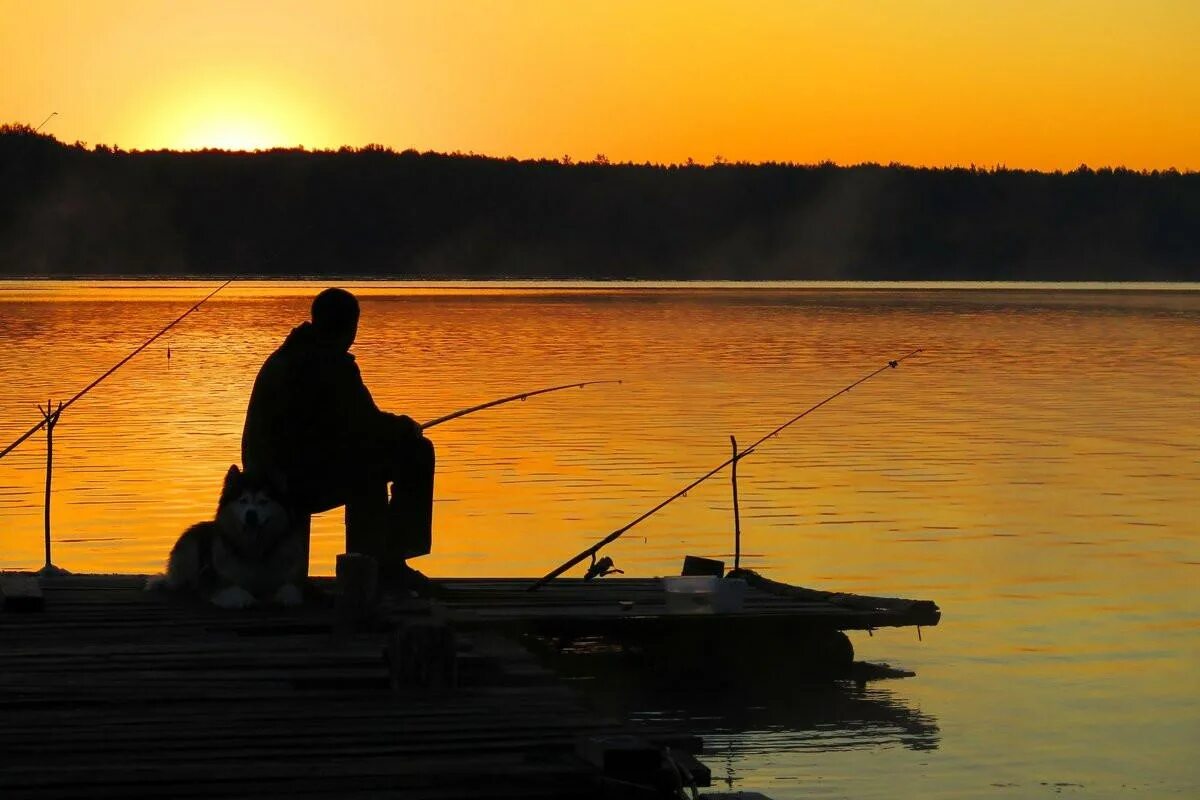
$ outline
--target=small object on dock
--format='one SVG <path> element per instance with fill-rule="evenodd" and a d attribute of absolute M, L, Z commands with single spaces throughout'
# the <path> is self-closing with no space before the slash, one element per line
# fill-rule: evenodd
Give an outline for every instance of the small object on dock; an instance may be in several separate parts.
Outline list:
<path fill-rule="evenodd" d="M 718 587 L 719 578 L 711 575 L 695 575 L 662 578 L 665 595 L 665 609 L 667 614 L 710 614 L 714 612 Z"/>
<path fill-rule="evenodd" d="M 591 580 L 596 577 L 603 577 L 612 574 L 624 574 L 624 571 L 616 567 L 611 557 L 606 556 L 598 561 L 595 558 L 595 553 L 592 557 L 592 562 L 584 576 L 584 580 Z"/>
<path fill-rule="evenodd" d="M 663 578 L 662 582 L 666 597 L 665 602 L 667 614 L 721 614 L 742 612 L 748 586 L 746 581 L 739 578 L 724 579 L 713 575 L 691 575 Z"/>
<path fill-rule="evenodd" d="M 349 629 L 360 625 L 372 615 L 378 599 L 378 562 L 373 557 L 358 553 L 342 553 L 336 557 L 336 587 L 335 606 L 337 621 L 340 628 Z"/>
<path fill-rule="evenodd" d="M 44 610 L 44 597 L 38 579 L 32 575 L 5 574 L 0 576 L 0 598 L 5 611 L 16 612 L 35 612 Z"/>
<path fill-rule="evenodd" d="M 724 575 L 724 561 L 697 556 L 687 555 L 680 576 L 714 576 L 719 578 Z"/>

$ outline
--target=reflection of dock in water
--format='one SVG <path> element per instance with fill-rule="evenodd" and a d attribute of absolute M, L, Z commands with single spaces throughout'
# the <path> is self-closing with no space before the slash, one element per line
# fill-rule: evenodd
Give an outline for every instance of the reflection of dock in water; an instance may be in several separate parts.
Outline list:
<path fill-rule="evenodd" d="M 806 679 L 795 670 L 786 647 L 773 652 L 765 645 L 758 654 L 746 655 L 739 669 L 716 674 L 700 669 L 682 671 L 652 654 L 624 649 L 598 639 L 588 639 L 557 652 L 546 651 L 553 669 L 585 690 L 603 711 L 636 721 L 676 726 L 704 738 L 707 753 L 770 753 L 775 752 L 849 750 L 895 744 L 914 750 L 934 750 L 940 745 L 940 729 L 934 716 L 906 704 L 889 682 L 880 678 L 909 677 L 913 674 L 871 664 L 854 663 L 851 679 Z"/>

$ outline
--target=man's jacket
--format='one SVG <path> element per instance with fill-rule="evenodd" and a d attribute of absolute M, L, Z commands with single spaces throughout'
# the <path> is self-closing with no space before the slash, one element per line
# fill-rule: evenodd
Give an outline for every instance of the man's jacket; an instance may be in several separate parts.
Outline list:
<path fill-rule="evenodd" d="M 325 489 L 371 471 L 398 438 L 411 438 L 411 433 L 397 416 L 379 410 L 364 382 L 352 354 L 326 345 L 317 335 L 308 321 L 291 331 L 282 345 L 265 361 L 255 381 L 247 411 L 242 440 L 243 465 L 247 471 L 285 478 L 290 488 L 302 492 Z"/>

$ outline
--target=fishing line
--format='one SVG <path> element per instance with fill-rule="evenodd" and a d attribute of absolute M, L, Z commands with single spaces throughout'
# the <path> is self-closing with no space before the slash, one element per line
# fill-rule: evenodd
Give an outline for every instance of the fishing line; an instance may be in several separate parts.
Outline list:
<path fill-rule="evenodd" d="M 886 364 L 843 388 L 780 425 L 740 452 L 736 454 L 626 525 L 617 529 L 598 542 L 562 564 L 530 586 L 528 591 L 533 591 L 538 589 L 589 557 L 593 557 L 600 549 L 618 539 L 628 531 L 640 523 L 733 463 L 750 455 L 758 447 L 772 437 L 776 436 L 795 423 L 838 397 L 887 370 L 896 368 L 900 363 L 923 351 L 917 349 L 901 357 L 890 361 Z"/>
<path fill-rule="evenodd" d="M 228 285 L 233 282 L 233 277 L 219 286 L 165 327 L 134 350 L 60 406 L 53 416 L 57 419 L 58 415 L 67 409 L 91 390 L 179 323 Z M 45 426 L 50 418 L 47 417 L 20 436 L 0 453 L 1 459 Z"/>

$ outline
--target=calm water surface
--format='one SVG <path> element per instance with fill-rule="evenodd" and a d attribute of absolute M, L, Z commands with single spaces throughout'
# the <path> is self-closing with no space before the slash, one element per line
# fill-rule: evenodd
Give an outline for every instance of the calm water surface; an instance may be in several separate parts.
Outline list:
<path fill-rule="evenodd" d="M 685 717 L 705 731 L 716 778 L 778 797 L 1143 797 L 1200 795 L 1200 546 L 1196 542 L 1200 481 L 1200 290 L 1166 291 L 895 287 L 704 289 L 637 286 L 466 288 L 372 284 L 359 290 L 364 312 L 355 354 L 379 404 L 423 420 L 506 394 L 575 380 L 622 379 L 624 384 L 554 394 L 455 421 L 433 431 L 439 457 L 434 553 L 418 565 L 430 575 L 539 575 L 725 459 L 730 433 L 746 443 L 887 360 L 918 346 L 926 353 L 823 408 L 739 467 L 746 564 L 778 579 L 824 588 L 935 599 L 945 612 L 939 628 L 854 635 L 858 656 L 916 670 L 917 678 L 844 687 L 779 690 L 769 699 L 644 697 L 639 713 Z M 182 528 L 212 514 L 223 471 L 238 458 L 242 416 L 257 366 L 305 314 L 318 284 L 235 284 L 73 408 L 56 430 L 55 562 L 75 571 L 155 571 Z M 68 397 L 208 291 L 205 285 L 9 283 L 0 283 L 0 445 L 37 420 L 36 402 Z M 660 513 L 608 550 L 633 575 L 675 574 L 684 553 L 731 558 L 729 482 L 717 479 Z M 0 463 L 0 567 L 40 565 L 44 439 L 39 435 Z M 313 572 L 328 574 L 343 543 L 339 517 L 331 513 L 314 528 Z"/>

